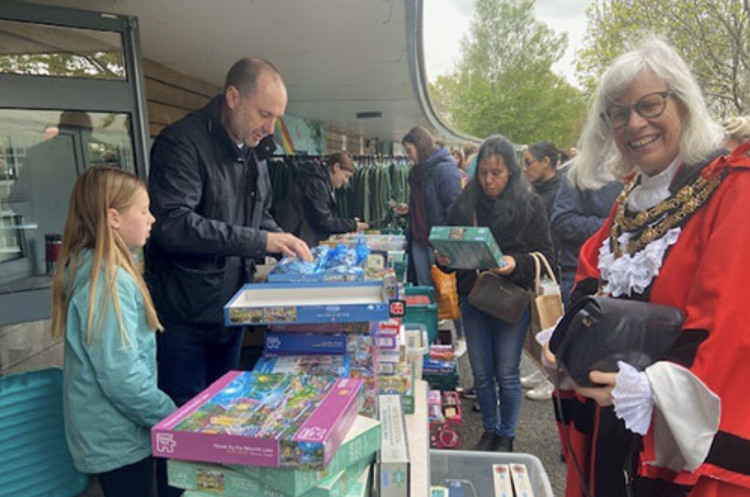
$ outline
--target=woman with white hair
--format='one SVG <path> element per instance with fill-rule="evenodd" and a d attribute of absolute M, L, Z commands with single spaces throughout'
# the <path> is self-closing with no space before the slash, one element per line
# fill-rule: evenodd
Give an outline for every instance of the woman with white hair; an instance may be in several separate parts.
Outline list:
<path fill-rule="evenodd" d="M 711 119 L 699 87 L 683 59 L 666 43 L 653 39 L 615 60 L 602 78 L 578 146 L 580 151 L 568 176 L 580 186 L 595 187 L 618 177 L 629 179 L 604 226 L 582 246 L 572 301 L 597 291 L 611 297 L 668 305 L 679 309 L 686 315 L 677 345 L 642 372 L 621 361 L 617 372 L 592 371 L 588 378 L 598 386 L 562 393 L 561 412 L 557 412 L 569 466 L 566 497 L 664 496 L 721 497 L 750 496 L 750 396 L 742 379 L 750 373 L 750 309 L 744 289 L 750 276 L 750 230 L 746 229 L 750 203 L 750 159 L 746 155 L 748 144 L 729 155 L 722 147 L 726 132 Z"/>

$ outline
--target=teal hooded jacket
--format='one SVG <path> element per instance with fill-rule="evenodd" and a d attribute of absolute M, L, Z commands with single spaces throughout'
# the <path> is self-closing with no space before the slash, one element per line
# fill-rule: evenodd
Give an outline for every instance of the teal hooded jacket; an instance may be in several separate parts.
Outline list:
<path fill-rule="evenodd" d="M 96 303 L 94 311 L 92 341 L 86 339 L 93 251 L 87 249 L 81 253 L 78 271 L 75 278 L 67 316 L 64 353 L 64 406 L 66 435 L 74 464 L 79 471 L 90 473 L 107 472 L 139 461 L 151 455 L 150 428 L 177 408 L 171 399 L 157 387 L 155 331 L 148 326 L 143 299 L 136 282 L 125 270 L 117 268 L 115 284 L 118 293 L 123 327 L 126 333 L 125 341 L 121 336 L 112 296 L 103 302 L 103 290 L 106 285 L 103 271 L 98 275 Z M 103 324 L 100 330 L 98 324 L 103 313 Z"/>

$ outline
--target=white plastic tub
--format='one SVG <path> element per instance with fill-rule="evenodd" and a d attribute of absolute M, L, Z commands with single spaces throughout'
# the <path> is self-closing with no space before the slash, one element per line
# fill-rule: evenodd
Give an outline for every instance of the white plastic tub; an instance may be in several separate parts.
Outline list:
<path fill-rule="evenodd" d="M 453 483 L 462 486 L 466 497 L 493 497 L 494 491 L 492 476 L 492 464 L 524 464 L 527 469 L 533 492 L 535 497 L 554 497 L 549 479 L 540 460 L 531 454 L 470 451 L 442 450 L 431 449 L 430 454 L 431 485 L 440 485 L 448 487 Z"/>

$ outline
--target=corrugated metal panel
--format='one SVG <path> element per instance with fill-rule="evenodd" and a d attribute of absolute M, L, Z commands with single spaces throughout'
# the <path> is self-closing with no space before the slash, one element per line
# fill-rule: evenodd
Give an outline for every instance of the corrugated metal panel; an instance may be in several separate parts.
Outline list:
<path fill-rule="evenodd" d="M 77 472 L 73 466 L 65 438 L 63 416 L 62 389 L 62 371 L 56 367 L 0 378 L 0 455 L 0 497 L 22 496 L 27 497 L 68 497 L 77 495 L 86 489 L 88 482 L 87 475 Z"/>

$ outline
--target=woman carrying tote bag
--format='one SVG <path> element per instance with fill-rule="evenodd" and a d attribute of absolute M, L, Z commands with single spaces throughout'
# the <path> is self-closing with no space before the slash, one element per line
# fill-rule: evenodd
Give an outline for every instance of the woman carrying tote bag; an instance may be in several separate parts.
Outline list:
<path fill-rule="evenodd" d="M 450 211 L 448 218 L 449 225 L 489 227 L 504 255 L 505 267 L 492 270 L 525 289 L 532 289 L 535 270 L 534 261 L 530 252 L 539 251 L 550 261 L 554 260 L 549 224 L 541 198 L 531 191 L 518 164 L 513 146 L 506 138 L 496 135 L 486 139 L 480 148 L 476 175 L 457 198 Z M 521 404 L 520 361 L 523 342 L 529 323 L 528 302 L 519 322 L 509 323 L 480 310 L 470 303 L 468 297 L 478 277 L 475 270 L 457 270 L 458 289 L 470 361 L 482 417 L 484 432 L 473 450 L 498 451 L 511 451 Z M 500 394 L 500 407 L 498 412 L 498 385 Z"/>

